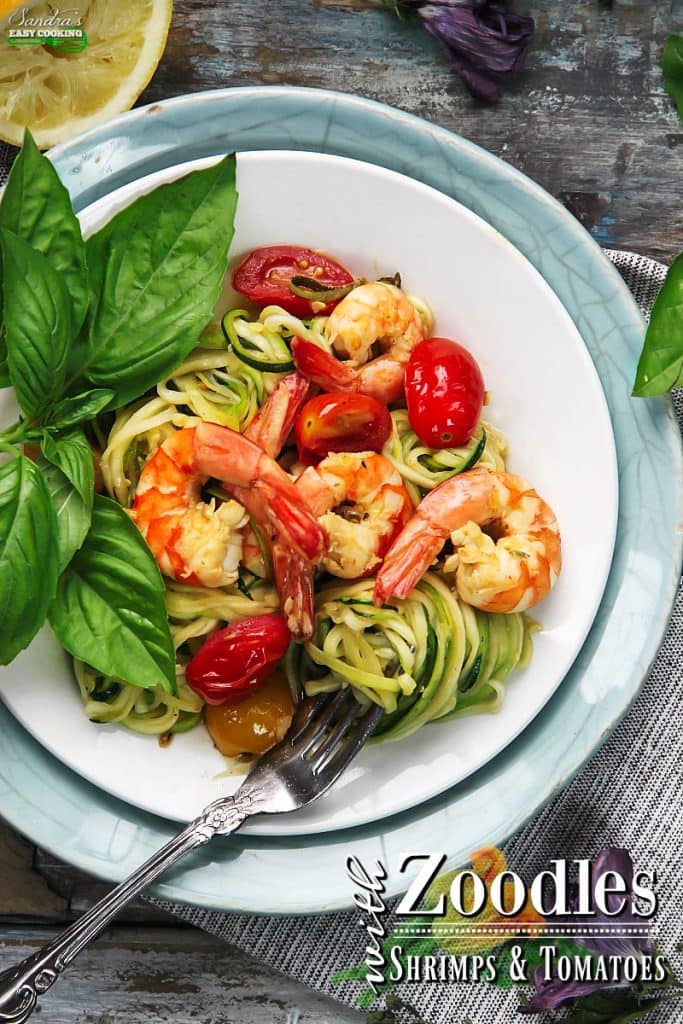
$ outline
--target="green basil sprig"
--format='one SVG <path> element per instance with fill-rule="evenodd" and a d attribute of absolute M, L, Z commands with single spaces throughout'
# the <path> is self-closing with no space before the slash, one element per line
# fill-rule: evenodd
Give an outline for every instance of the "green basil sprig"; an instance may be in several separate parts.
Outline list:
<path fill-rule="evenodd" d="M 169 631 L 162 578 L 155 560 L 137 528 L 126 513 L 116 502 L 98 495 L 95 499 L 91 528 L 84 543 L 60 577 L 55 598 L 49 610 L 49 621 L 60 642 L 71 653 L 105 674 L 128 680 L 134 667 L 136 685 L 149 688 L 160 684 L 167 692 L 176 693 L 175 654 Z"/>
<path fill-rule="evenodd" d="M 61 642 L 74 655 L 101 671 L 142 687 L 160 686 L 175 693 L 175 655 L 165 606 L 163 581 L 151 552 L 130 518 L 114 501 L 94 495 L 93 455 L 82 425 L 96 415 L 137 398 L 171 373 L 194 347 L 211 316 L 225 272 L 237 198 L 234 155 L 163 186 L 136 200 L 85 243 L 67 193 L 50 161 L 38 151 L 28 131 L 0 201 L 0 270 L 2 274 L 2 305 L 0 309 L 0 388 L 12 384 L 24 417 L 0 432 L 0 473 L 0 664 L 7 664 L 30 642 L 47 617 Z M 34 462 L 19 450 L 22 443 L 38 453 Z"/>
<path fill-rule="evenodd" d="M 634 397 L 647 397 L 659 395 L 683 385 L 683 253 L 677 257 L 670 268 L 653 307 L 642 353 L 638 364 L 633 392 Z"/>
<path fill-rule="evenodd" d="M 679 115 L 683 120 L 683 36 L 674 34 L 669 37 L 665 45 L 662 58 L 662 64 L 665 86 L 669 94 L 677 105 Z"/>
<path fill-rule="evenodd" d="M 85 376 L 94 385 L 115 390 L 114 407 L 129 403 L 172 372 L 195 346 L 200 333 L 211 318 L 225 271 L 237 198 L 234 158 L 228 157 L 216 164 L 160 187 L 133 202 L 86 242 L 92 299 L 86 325 L 84 356 Z"/>
<path fill-rule="evenodd" d="M 10 379 L 23 412 L 31 420 L 39 419 L 56 399 L 63 394 L 67 357 L 71 338 L 70 325 L 70 302 L 60 277 L 50 264 L 48 258 L 8 230 L 0 228 L 0 241 L 4 269 L 3 288 L 6 344 Z"/>
<path fill-rule="evenodd" d="M 90 527 L 92 508 L 84 500 L 74 486 L 57 466 L 49 462 L 42 455 L 37 458 L 36 463 L 48 490 L 56 518 L 56 541 L 58 557 L 58 568 L 60 575 L 83 544 Z"/>
<path fill-rule="evenodd" d="M 8 664 L 34 637 L 44 622 L 48 606 L 54 596 L 58 569 L 56 517 L 46 484 L 37 466 L 22 454 L 0 467 L 0 664 Z"/>

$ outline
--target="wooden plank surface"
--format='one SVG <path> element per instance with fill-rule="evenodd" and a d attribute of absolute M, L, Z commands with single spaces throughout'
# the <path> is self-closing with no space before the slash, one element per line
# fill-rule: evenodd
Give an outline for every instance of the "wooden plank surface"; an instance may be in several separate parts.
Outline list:
<path fill-rule="evenodd" d="M 610 9 L 593 0 L 517 0 L 516 9 L 531 11 L 538 23 L 527 65 L 494 108 L 475 102 L 444 61 L 436 44 L 415 21 L 398 22 L 378 0 L 280 0 L 264 4 L 249 0 L 177 0 L 167 51 L 141 103 L 215 87 L 285 83 L 342 90 L 393 104 L 466 136 L 525 171 L 570 208 L 601 244 L 632 249 L 670 261 L 683 247 L 681 204 L 683 127 L 663 89 L 658 59 L 669 31 L 683 31 L 682 0 L 616 0 Z M 207 936 L 176 924 L 144 904 L 137 904 L 114 929 L 78 961 L 44 1002 L 43 1018 L 54 1024 L 150 1024 L 168 1020 L 213 1022 L 350 1024 L 359 1018 Z M 102 885 L 55 861 L 0 826 L 0 970 L 40 944 L 51 933 L 40 922 L 63 922 L 82 912 L 102 891 Z"/>
<path fill-rule="evenodd" d="M 149 927 L 119 927 L 89 947 L 41 1001 L 41 1017 L 50 1024 L 171 1024 L 274 1024 L 359 1024 L 361 1017 L 246 956 L 238 950 L 196 930 Z M 27 930 L 6 929 L 0 935 L 0 971 L 37 949 L 52 933 L 35 929 Z"/>
<path fill-rule="evenodd" d="M 368 0 L 283 0 L 265 4 L 236 0 L 222 4 L 183 0 L 177 3 L 169 47 L 142 101 L 154 101 L 177 93 L 226 86 L 282 83 L 329 88 L 370 97 L 407 110 L 469 138 L 526 172 L 576 213 L 601 244 L 633 249 L 669 260 L 683 248 L 683 219 L 680 215 L 683 126 L 664 90 L 659 62 L 663 42 L 671 30 L 683 31 L 682 0 L 616 0 L 610 8 L 594 0 L 517 0 L 515 9 L 532 13 L 538 24 L 525 70 L 511 82 L 499 104 L 490 107 L 472 100 L 460 79 L 451 72 L 434 40 L 412 19 L 401 23 L 382 3 Z"/>

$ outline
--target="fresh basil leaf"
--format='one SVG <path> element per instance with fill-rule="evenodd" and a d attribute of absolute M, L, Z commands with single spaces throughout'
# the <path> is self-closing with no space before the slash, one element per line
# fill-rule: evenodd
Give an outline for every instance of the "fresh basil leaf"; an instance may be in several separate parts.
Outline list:
<path fill-rule="evenodd" d="M 0 467 L 0 664 L 7 665 L 30 642 L 43 624 L 49 604 L 54 596 L 58 571 L 57 528 L 54 510 L 47 487 L 36 465 L 25 456 L 20 455 Z"/>
<path fill-rule="evenodd" d="M 643 1001 L 635 987 L 624 992 L 616 991 L 597 992 L 577 999 L 569 1016 L 563 1018 L 563 1024 L 628 1024 L 648 1015 L 667 997 L 663 994 Z"/>
<path fill-rule="evenodd" d="M 83 371 L 92 384 L 116 390 L 115 406 L 121 406 L 136 398 L 170 374 L 196 344 L 200 333 L 211 317 L 225 272 L 237 198 L 234 155 L 163 186 L 137 199 L 86 242 L 90 277 L 91 305 L 86 324 L 87 331 Z"/>
<path fill-rule="evenodd" d="M 86 538 L 91 522 L 91 507 L 86 503 L 72 484 L 57 466 L 47 461 L 41 454 L 36 463 L 41 473 L 50 495 L 56 516 L 58 556 L 58 572 L 62 573 Z"/>
<path fill-rule="evenodd" d="M 10 380 L 6 346 L 4 331 L 4 325 L 0 325 L 0 388 L 5 388 L 11 386 L 11 380 Z M 0 294 L 0 302 L 1 300 L 1 292 Z"/>
<path fill-rule="evenodd" d="M 105 409 L 114 397 L 114 392 L 110 389 L 91 389 L 72 397 L 61 400 L 44 418 L 44 424 L 52 429 L 69 427 L 93 418 Z"/>
<path fill-rule="evenodd" d="M 78 428 L 74 428 L 54 438 L 45 432 L 41 440 L 41 447 L 44 457 L 52 464 L 59 468 L 76 490 L 88 507 L 92 507 L 94 494 L 94 466 L 91 448 L 82 430 Z"/>
<path fill-rule="evenodd" d="M 652 309 L 650 320 L 637 369 L 633 395 L 639 397 L 649 397 L 662 394 L 683 384 L 683 253 L 677 257 L 670 268 Z"/>
<path fill-rule="evenodd" d="M 0 228 L 0 237 L 4 266 L 3 286 L 6 340 L 10 378 L 22 410 L 29 419 L 36 419 L 62 393 L 70 338 L 68 303 L 60 277 L 44 256 L 8 230 Z"/>
<path fill-rule="evenodd" d="M 666 90 L 676 103 L 680 118 L 683 119 L 683 35 L 672 34 L 668 39 L 665 45 L 662 58 L 662 66 Z"/>
<path fill-rule="evenodd" d="M 144 688 L 160 685 L 168 692 L 176 693 L 175 658 L 164 598 L 164 585 L 156 562 L 138 530 L 126 513 L 116 502 L 97 494 L 94 504 L 91 528 L 83 545 L 59 579 L 56 596 L 49 609 L 49 621 L 58 639 L 71 654 L 91 665 L 98 671 Z"/>
<path fill-rule="evenodd" d="M 84 320 L 87 308 L 88 294 L 85 249 L 79 223 L 74 213 L 68 193 L 50 160 L 39 151 L 27 128 L 22 148 L 13 164 L 0 203 L 0 226 L 8 229 L 46 257 L 51 267 L 59 274 L 66 292 L 70 298 L 69 309 L 72 335 L 76 335 Z"/>

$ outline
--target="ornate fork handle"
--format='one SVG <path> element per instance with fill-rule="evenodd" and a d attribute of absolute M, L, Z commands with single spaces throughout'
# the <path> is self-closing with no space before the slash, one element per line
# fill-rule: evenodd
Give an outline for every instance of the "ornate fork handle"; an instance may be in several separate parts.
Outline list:
<path fill-rule="evenodd" d="M 212 804 L 184 830 L 150 858 L 132 875 L 116 887 L 85 914 L 54 939 L 12 968 L 0 973 L 0 1024 L 21 1024 L 31 1016 L 40 995 L 47 991 L 83 948 L 103 930 L 119 911 L 163 873 L 191 851 L 204 845 L 217 834 L 228 834 L 236 830 L 249 815 L 257 812 L 255 791 L 239 791 L 234 797 L 219 800 Z"/>

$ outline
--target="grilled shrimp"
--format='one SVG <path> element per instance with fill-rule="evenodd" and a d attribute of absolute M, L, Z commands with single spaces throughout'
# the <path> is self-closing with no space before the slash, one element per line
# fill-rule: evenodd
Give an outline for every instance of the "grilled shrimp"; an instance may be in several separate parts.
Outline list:
<path fill-rule="evenodd" d="M 410 517 L 414 508 L 400 475 L 384 456 L 371 452 L 359 453 L 336 453 L 328 456 L 316 467 L 309 467 L 297 478 L 296 488 L 327 534 L 329 545 L 326 553 L 315 564 L 281 542 L 273 546 L 274 569 L 282 606 L 291 632 L 299 640 L 311 638 L 314 625 L 314 572 L 316 564 L 335 576 L 347 579 L 363 578 L 374 572 L 394 539 Z"/>
<path fill-rule="evenodd" d="M 296 336 L 292 342 L 292 352 L 299 371 L 326 390 L 356 391 L 370 395 L 387 404 L 396 401 L 402 395 L 405 367 L 413 349 L 424 338 L 424 326 L 420 315 L 403 291 L 389 283 L 375 282 L 359 286 L 342 299 L 327 319 L 324 332 L 336 355 L 331 355 L 312 343 Z M 381 354 L 371 359 L 375 344 L 381 349 Z"/>
<path fill-rule="evenodd" d="M 553 511 L 529 484 L 513 474 L 478 468 L 460 474 L 439 485 L 422 500 L 413 517 L 391 547 L 377 576 L 374 595 L 376 603 L 382 604 L 391 596 L 403 598 L 409 594 L 450 537 L 455 553 L 446 559 L 444 571 L 454 573 L 454 589 L 463 601 L 484 611 L 506 613 L 523 611 L 533 606 L 549 593 L 561 571 L 561 544 L 558 524 Z M 490 526 L 493 537 L 483 532 L 481 526 Z"/>
<path fill-rule="evenodd" d="M 297 479 L 295 487 L 328 535 L 330 547 L 318 564 L 332 575 L 347 579 L 358 579 L 372 574 L 380 563 L 393 540 L 408 521 L 413 511 L 413 506 L 400 474 L 385 457 L 374 452 L 330 454 L 315 467 L 308 467 Z"/>
<path fill-rule="evenodd" d="M 281 467 L 253 441 L 243 435 L 217 424 L 202 422 L 194 430 L 194 462 L 202 476 L 217 478 L 230 493 L 243 495 L 246 490 L 251 491 L 249 511 L 260 524 L 276 531 L 286 543 L 311 561 L 321 558 L 326 548 L 326 538 L 323 530 L 304 504 L 293 483 Z"/>
<path fill-rule="evenodd" d="M 209 475 L 199 472 L 194 455 L 194 427 L 174 431 L 150 457 L 141 472 L 131 511 L 131 515 L 153 553 L 163 574 L 177 580 L 207 587 L 216 587 L 231 584 L 237 579 L 239 563 L 242 557 L 242 530 L 247 520 L 243 508 L 235 501 L 224 502 L 217 506 L 214 500 L 208 504 L 202 500 L 201 490 Z"/>
<path fill-rule="evenodd" d="M 276 459 L 290 434 L 297 415 L 308 395 L 310 384 L 308 380 L 298 373 L 291 373 L 281 378 L 274 390 L 246 430 L 244 436 L 255 443 L 272 459 Z M 252 527 L 250 523 L 244 529 L 243 563 L 248 570 L 261 577 L 267 576 L 267 572 L 262 549 Z M 247 510 L 254 522 L 264 522 L 264 512 L 261 501 L 252 489 L 232 488 L 233 495 Z M 275 537 L 266 537 L 273 542 Z"/>

